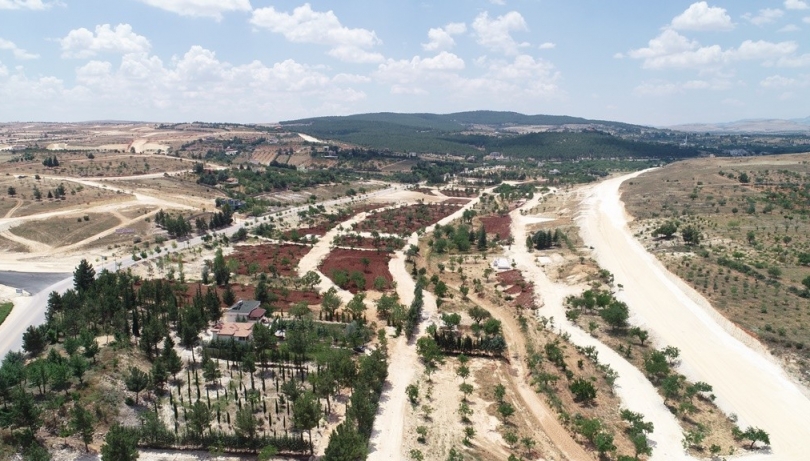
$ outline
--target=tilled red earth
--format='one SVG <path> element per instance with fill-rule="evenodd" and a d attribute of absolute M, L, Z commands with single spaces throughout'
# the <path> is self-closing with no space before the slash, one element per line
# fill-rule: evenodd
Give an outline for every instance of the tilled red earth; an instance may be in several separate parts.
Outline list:
<path fill-rule="evenodd" d="M 508 215 L 495 215 L 485 216 L 480 218 L 488 235 L 497 235 L 500 240 L 505 240 L 510 236 L 511 230 L 511 216 L 507 214 Z"/>
<path fill-rule="evenodd" d="M 530 308 L 534 307 L 534 301 L 533 284 L 525 281 L 519 270 L 510 270 L 497 273 L 496 277 L 500 285 L 505 286 L 504 293 L 513 296 L 512 304 L 517 307 Z"/>
<path fill-rule="evenodd" d="M 385 278 L 389 286 L 393 280 L 393 278 L 388 269 L 388 264 L 391 257 L 389 253 L 373 251 L 353 250 L 348 249 L 334 248 L 323 261 L 319 267 L 320 271 L 336 283 L 334 273 L 337 270 L 342 270 L 350 274 L 354 272 L 361 272 L 365 280 L 365 289 L 369 290 L 373 289 L 373 282 L 376 277 L 381 276 Z M 341 287 L 355 293 L 359 291 L 357 287 L 354 283 L 350 282 L 347 287 Z M 363 264 L 363 258 L 368 258 L 368 266 Z"/>
<path fill-rule="evenodd" d="M 357 230 L 369 232 L 374 231 L 393 234 L 408 235 L 424 227 L 430 226 L 445 217 L 459 210 L 460 204 L 450 204 L 446 201 L 438 204 L 416 204 L 372 213 L 368 215 L 366 219 L 358 224 Z"/>
<path fill-rule="evenodd" d="M 279 298 L 271 303 L 275 312 L 282 311 L 286 312 L 293 305 L 304 300 L 309 305 L 316 305 L 320 304 L 322 298 L 319 294 L 309 291 L 297 290 L 290 288 L 286 293 L 280 289 L 272 288 L 269 290 Z M 230 286 L 237 300 L 247 300 L 255 298 L 255 286 L 251 285 L 236 283 L 231 283 Z M 199 283 L 189 284 L 186 294 L 186 302 L 190 302 L 199 286 L 204 296 L 208 287 Z M 225 287 L 214 286 L 221 300 L 225 291 Z M 223 303 L 221 307 L 225 308 L 229 307 Z"/>
<path fill-rule="evenodd" d="M 251 264 L 255 263 L 258 267 L 258 272 L 273 273 L 269 266 L 274 266 L 278 274 L 284 276 L 289 276 L 296 275 L 295 269 L 300 259 L 310 251 L 310 247 L 305 245 L 285 244 L 261 244 L 259 245 L 242 245 L 234 247 L 234 252 L 228 258 L 237 259 L 240 263 L 237 273 L 241 275 L 248 275 Z"/>
<path fill-rule="evenodd" d="M 358 235 L 348 234 L 342 234 L 335 239 L 334 243 L 338 246 L 366 249 L 377 249 L 387 251 L 394 251 L 404 246 L 404 240 L 398 238 L 386 237 L 380 237 L 376 238 L 370 237 L 363 237 Z"/>

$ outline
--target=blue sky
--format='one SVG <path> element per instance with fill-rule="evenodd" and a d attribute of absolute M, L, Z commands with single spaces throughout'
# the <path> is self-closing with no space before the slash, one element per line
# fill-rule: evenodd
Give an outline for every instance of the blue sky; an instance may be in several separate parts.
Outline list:
<path fill-rule="evenodd" d="M 660 126 L 692 122 L 714 122 L 753 118 L 802 118 L 810 115 L 810 0 L 622 1 L 496 0 L 387 1 L 363 0 L 323 1 L 217 0 L 0 0 L 0 121 L 66 121 L 101 120 L 270 122 L 304 117 L 386 111 L 443 113 L 483 109 L 578 116 Z"/>

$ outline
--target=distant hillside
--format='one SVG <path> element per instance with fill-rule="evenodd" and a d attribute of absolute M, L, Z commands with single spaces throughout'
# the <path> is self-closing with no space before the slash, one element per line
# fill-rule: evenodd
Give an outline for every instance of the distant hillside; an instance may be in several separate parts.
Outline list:
<path fill-rule="evenodd" d="M 796 133 L 805 134 L 810 133 L 810 117 L 807 118 L 786 120 L 782 119 L 750 119 L 724 123 L 704 124 L 686 124 L 670 127 L 670 129 L 685 132 L 710 133 L 736 133 L 740 134 L 744 133 L 761 134 Z"/>
<path fill-rule="evenodd" d="M 286 129 L 307 134 L 320 139 L 340 141 L 372 149 L 400 152 L 439 153 L 480 156 L 495 151 L 511 157 L 524 157 L 542 159 L 570 159 L 588 157 L 604 158 L 609 157 L 636 158 L 640 157 L 679 158 L 697 156 L 695 149 L 682 149 L 671 144 L 649 143 L 630 140 L 614 135 L 635 134 L 654 129 L 616 122 L 592 120 L 567 116 L 539 115 L 527 115 L 511 112 L 475 111 L 441 115 L 435 114 L 406 114 L 386 113 L 362 114 L 339 117 L 322 117 L 280 122 Z M 521 127 L 538 127 L 538 132 L 519 134 L 503 129 L 516 126 Z"/>

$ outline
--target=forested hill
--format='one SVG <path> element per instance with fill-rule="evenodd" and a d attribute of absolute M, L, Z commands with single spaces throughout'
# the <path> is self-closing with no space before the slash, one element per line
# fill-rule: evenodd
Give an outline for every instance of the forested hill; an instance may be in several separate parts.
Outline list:
<path fill-rule="evenodd" d="M 495 151 L 511 157 L 547 159 L 604 158 L 612 157 L 627 158 L 649 157 L 673 159 L 697 156 L 696 149 L 683 149 L 675 144 L 639 141 L 642 135 L 655 129 L 615 122 L 591 120 L 567 116 L 539 115 L 527 115 L 511 112 L 475 111 L 449 114 L 410 114 L 382 113 L 314 118 L 280 122 L 286 129 L 307 134 L 320 139 L 338 141 L 377 150 L 390 150 L 396 152 L 441 153 L 482 156 Z M 550 131 L 520 134 L 505 129 L 518 126 L 545 126 Z"/>

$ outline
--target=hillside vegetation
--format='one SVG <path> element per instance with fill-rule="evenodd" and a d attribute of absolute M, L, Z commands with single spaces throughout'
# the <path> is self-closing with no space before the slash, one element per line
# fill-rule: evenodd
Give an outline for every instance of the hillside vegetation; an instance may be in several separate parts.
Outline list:
<path fill-rule="evenodd" d="M 283 127 L 326 140 L 336 140 L 369 148 L 402 152 L 427 152 L 463 155 L 481 155 L 496 151 L 510 157 L 560 160 L 586 158 L 660 158 L 673 159 L 698 156 L 698 150 L 691 148 L 681 148 L 675 144 L 640 142 L 622 138 L 619 134 L 640 132 L 642 127 L 613 122 L 593 121 L 574 117 L 538 115 L 530 116 L 507 112 L 480 111 L 444 115 L 428 114 L 365 114 L 342 117 L 325 117 L 282 122 Z M 499 131 L 505 127 L 518 125 L 544 125 L 555 131 L 524 134 Z"/>
<path fill-rule="evenodd" d="M 763 158 L 695 160 L 674 164 L 632 180 L 625 185 L 624 199 L 629 212 L 637 218 L 634 228 L 646 246 L 656 253 L 669 268 L 711 301 L 712 305 L 787 361 L 806 381 L 810 367 L 810 329 L 806 317 L 807 299 L 810 295 L 810 242 L 805 231 L 810 213 L 810 156 L 803 154 Z"/>

